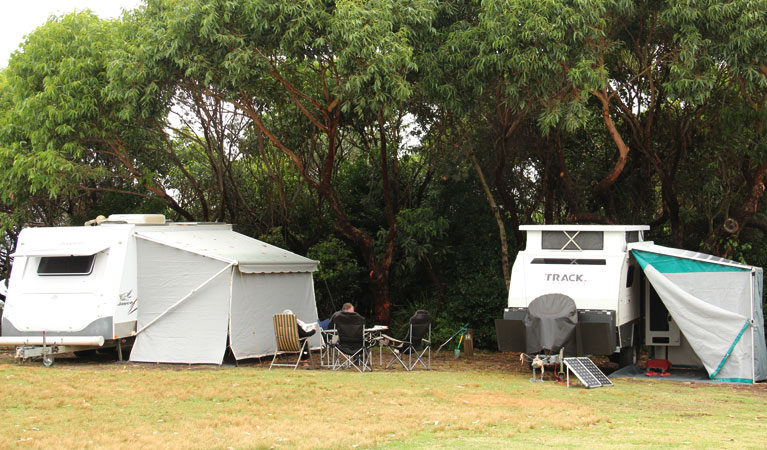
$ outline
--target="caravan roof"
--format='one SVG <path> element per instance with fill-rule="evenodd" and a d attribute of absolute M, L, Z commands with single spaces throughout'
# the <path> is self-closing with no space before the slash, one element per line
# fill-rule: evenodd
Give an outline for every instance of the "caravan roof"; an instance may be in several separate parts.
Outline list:
<path fill-rule="evenodd" d="M 551 230 L 572 231 L 645 231 L 650 229 L 650 227 L 646 225 L 581 225 L 570 224 L 566 225 L 522 225 L 518 228 L 523 231 L 547 231 Z"/>

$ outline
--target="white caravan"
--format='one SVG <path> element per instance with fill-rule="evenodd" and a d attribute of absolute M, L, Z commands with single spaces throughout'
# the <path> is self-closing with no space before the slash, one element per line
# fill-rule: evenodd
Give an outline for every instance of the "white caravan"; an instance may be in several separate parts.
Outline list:
<path fill-rule="evenodd" d="M 46 365 L 52 363 L 52 354 L 119 346 L 124 342 L 132 344 L 131 361 L 221 364 L 227 346 L 238 360 L 262 356 L 274 351 L 272 315 L 289 308 L 308 323 L 318 320 L 311 275 L 317 268 L 317 262 L 237 233 L 227 224 L 166 223 L 163 215 L 113 215 L 96 226 L 41 228 L 26 228 L 19 235 L 2 322 L 0 345 L 17 345 L 17 358 L 41 356 Z"/>
<path fill-rule="evenodd" d="M 667 359 L 676 367 L 703 367 L 713 380 L 751 383 L 767 379 L 767 346 L 765 342 L 762 303 L 763 269 L 705 254 L 660 246 L 643 239 L 647 226 L 544 225 L 519 227 L 527 233 L 527 248 L 519 253 L 513 265 L 508 303 L 503 319 L 495 320 L 500 350 L 549 355 L 548 360 L 561 350 L 567 355 L 615 355 L 622 366 L 636 362 L 638 346 L 647 345 L 651 358 Z"/>
<path fill-rule="evenodd" d="M 513 351 L 535 353 L 552 350 L 550 343 L 559 342 L 554 350 L 564 347 L 566 354 L 591 355 L 621 354 L 621 363 L 629 364 L 635 360 L 639 331 L 641 285 L 638 265 L 629 255 L 628 244 L 643 241 L 647 226 L 591 225 L 533 225 L 519 227 L 527 233 L 527 248 L 519 253 L 512 268 L 508 306 L 504 312 L 504 319 L 496 321 L 499 347 L 502 351 Z M 546 324 L 532 320 L 528 311 L 536 310 L 541 317 L 560 321 Z"/>
<path fill-rule="evenodd" d="M 115 345 L 118 339 L 129 337 L 135 332 L 137 288 L 136 283 L 136 250 L 132 235 L 135 224 L 115 224 L 106 226 L 86 227 L 26 228 L 20 233 L 14 257 L 6 305 L 2 319 L 2 344 L 39 347 L 45 334 L 47 346 L 53 346 L 57 352 L 84 350 Z"/>

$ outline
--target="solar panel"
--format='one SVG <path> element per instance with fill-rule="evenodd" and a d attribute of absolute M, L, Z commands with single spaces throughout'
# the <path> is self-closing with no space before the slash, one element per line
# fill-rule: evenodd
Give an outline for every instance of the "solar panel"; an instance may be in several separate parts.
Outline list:
<path fill-rule="evenodd" d="M 562 359 L 568 370 L 568 387 L 569 385 L 569 371 L 573 372 L 583 385 L 588 388 L 591 388 L 607 386 L 612 386 L 613 384 L 595 364 L 588 357 L 570 357 Z"/>

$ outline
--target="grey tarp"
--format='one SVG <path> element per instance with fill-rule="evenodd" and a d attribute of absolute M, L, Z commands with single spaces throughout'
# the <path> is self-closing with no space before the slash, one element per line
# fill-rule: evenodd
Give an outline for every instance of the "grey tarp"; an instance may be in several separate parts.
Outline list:
<path fill-rule="evenodd" d="M 707 255 L 643 243 L 631 247 L 633 255 L 712 379 L 740 382 L 752 382 L 767 379 L 767 357 L 765 347 L 763 321 L 761 304 L 762 268 L 748 266 Z"/>
<path fill-rule="evenodd" d="M 549 350 L 553 353 L 557 352 L 574 338 L 577 322 L 577 309 L 573 299 L 563 294 L 547 294 L 534 299 L 530 304 L 524 320 L 526 335 L 526 353 L 538 353 L 544 350 Z"/>

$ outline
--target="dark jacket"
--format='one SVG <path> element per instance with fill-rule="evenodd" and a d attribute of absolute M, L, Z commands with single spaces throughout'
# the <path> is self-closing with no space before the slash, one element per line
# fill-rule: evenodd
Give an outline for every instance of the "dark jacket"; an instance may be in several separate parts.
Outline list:
<path fill-rule="evenodd" d="M 327 329 L 336 329 L 335 322 L 339 316 L 342 317 L 341 321 L 349 323 L 349 320 L 353 321 L 355 320 L 350 318 L 361 318 L 364 322 L 364 318 L 356 312 L 337 311 L 330 319 Z"/>

